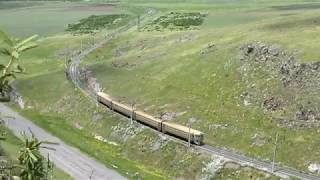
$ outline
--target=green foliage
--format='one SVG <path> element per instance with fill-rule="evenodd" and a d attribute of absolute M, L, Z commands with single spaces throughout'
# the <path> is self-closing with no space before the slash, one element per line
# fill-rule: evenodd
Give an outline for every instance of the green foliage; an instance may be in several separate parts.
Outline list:
<path fill-rule="evenodd" d="M 223 168 L 218 171 L 214 177 L 215 180 L 221 180 L 230 179 L 235 180 L 254 179 L 275 180 L 279 180 L 280 178 L 257 170 L 251 168 L 246 167 L 242 168 Z"/>
<path fill-rule="evenodd" d="M 52 148 L 46 147 L 42 145 L 47 144 L 53 144 L 45 141 L 40 141 L 32 134 L 32 138 L 25 137 L 24 142 L 24 146 L 20 150 L 18 158 L 18 164 L 7 160 L 2 160 L 0 166 L 0 178 L 3 179 L 13 179 L 11 178 L 26 180 L 40 180 L 52 179 L 53 165 L 48 157 L 46 160 L 40 153 L 40 148 L 45 148 L 53 150 Z M 0 128 L 2 133 L 6 135 L 7 130 L 1 124 Z M 7 155 L 4 150 L 1 143 L 1 156 L 6 156 Z M 12 140 L 13 136 L 12 134 L 9 134 L 9 141 L 14 141 L 14 139 Z M 0 139 L 3 140 L 5 139 Z"/>
<path fill-rule="evenodd" d="M 122 148 L 104 143 L 99 141 L 92 136 L 91 132 L 84 130 L 80 130 L 75 128 L 63 119 L 57 116 L 52 116 L 51 113 L 47 113 L 43 114 L 32 110 L 28 111 L 19 111 L 26 117 L 28 117 L 33 120 L 38 125 L 60 138 L 66 138 L 66 143 L 70 144 L 85 153 L 104 163 L 107 167 L 114 168 L 116 167 L 116 171 L 129 178 L 130 179 L 137 179 L 135 173 L 138 172 L 141 179 L 149 179 L 156 180 L 165 179 L 165 175 L 160 171 L 162 170 L 157 170 L 152 167 L 145 166 L 144 164 L 128 159 L 121 154 Z M 85 98 L 82 102 L 86 103 L 86 96 Z"/>
<path fill-rule="evenodd" d="M 18 164 L 18 160 L 17 158 L 19 154 L 19 151 L 23 148 L 24 142 L 13 134 L 9 129 L 4 126 L 0 125 L 0 132 L 5 135 L 5 139 L 6 140 L 0 141 L 0 149 L 2 150 L 1 154 L 0 169 L 0 179 L 2 180 L 7 178 L 12 178 L 14 175 L 16 179 L 20 179 L 18 177 L 21 172 L 22 168 L 22 166 Z M 51 179 L 64 180 L 68 180 L 72 178 L 61 170 L 54 167 L 52 174 L 51 175 L 51 171 L 49 174 Z"/>
<path fill-rule="evenodd" d="M 273 145 L 270 139 L 274 137 L 275 131 L 282 131 L 287 139 L 280 145 L 277 161 L 301 169 L 306 170 L 310 161 L 319 161 L 319 133 L 317 129 L 290 130 L 280 128 L 260 106 L 245 105 L 242 95 L 246 87 L 251 88 L 240 81 L 238 68 L 240 47 L 247 42 L 261 41 L 280 45 L 292 52 L 298 53 L 303 60 L 317 60 L 319 55 L 319 44 L 315 38 L 320 33 L 315 26 L 301 24 L 287 28 L 285 32 L 278 29 L 272 30 L 265 28 L 271 25 L 289 22 L 296 20 L 301 21 L 319 17 L 319 11 L 302 11 L 290 16 L 289 12 L 275 11 L 263 10 L 259 8 L 254 11 L 227 11 L 223 12 L 209 11 L 209 16 L 199 31 L 193 32 L 153 32 L 129 33 L 109 42 L 107 46 L 92 53 L 84 62 L 92 64 L 90 69 L 103 87 L 107 87 L 106 91 L 114 97 L 125 97 L 127 103 L 133 101 L 140 103 L 140 109 L 147 109 L 150 114 L 158 115 L 162 112 L 188 112 L 175 120 L 182 124 L 187 124 L 190 118 L 195 117 L 199 120 L 192 126 L 205 132 L 205 140 L 207 144 L 226 147 L 256 158 L 270 160 Z M 253 86 L 261 84 L 273 91 L 277 91 L 275 84 L 271 84 L 270 79 L 260 72 L 259 76 L 249 76 L 259 81 L 247 81 Z M 266 144 L 262 147 L 254 146 L 252 138 L 257 133 L 262 133 L 266 138 Z M 216 45 L 214 51 L 202 54 L 202 50 L 212 43 Z M 308 96 L 316 100 L 312 94 L 305 94 Z M 239 5 L 239 3 L 234 3 L 230 8 Z M 128 64 L 121 67 L 114 64 Z M 161 107 L 168 104 L 168 108 Z M 257 19 L 251 19 L 252 15 Z M 229 127 L 219 127 L 225 125 Z M 304 153 L 308 150 L 309 154 Z"/>
<path fill-rule="evenodd" d="M 278 128 L 261 109 L 253 106 L 245 107 L 239 95 L 244 88 L 237 72 L 238 48 L 244 43 L 259 40 L 280 44 L 292 50 L 298 49 L 304 60 L 313 60 L 319 57 L 319 44 L 316 38 L 319 34 L 316 27 L 310 26 L 306 27 L 300 23 L 299 28 L 292 26 L 285 31 L 286 36 L 278 29 L 264 28 L 274 24 L 277 28 L 279 23 L 285 23 L 292 19 L 318 16 L 320 12 L 292 11 L 279 11 L 269 8 L 278 2 L 266 4 L 258 2 L 248 3 L 230 1 L 226 4 L 208 3 L 204 4 L 174 3 L 177 1 L 166 0 L 164 4 L 157 4 L 157 8 L 168 9 L 172 11 L 190 11 L 209 12 L 208 16 L 200 30 L 195 33 L 191 32 L 141 33 L 130 33 L 111 42 L 105 47 L 90 55 L 87 62 L 98 63 L 92 66 L 92 70 L 98 78 L 103 87 L 107 87 L 107 92 L 117 97 L 126 97 L 127 101 L 136 100 L 144 108 L 155 107 L 148 111 L 156 115 L 160 112 L 188 112 L 184 116 L 176 118 L 181 124 L 186 123 L 191 116 L 199 119 L 194 126 L 205 132 L 207 144 L 223 146 L 248 155 L 263 159 L 269 160 L 273 147 L 270 138 Z M 85 124 L 92 124 L 91 117 L 85 113 L 88 108 L 82 109 L 65 100 L 73 90 L 65 81 L 62 70 L 64 66 L 59 66 L 58 61 L 52 55 L 59 49 L 68 48 L 62 42 L 58 48 L 57 43 L 57 38 L 50 38 L 47 48 L 40 52 L 33 52 L 29 54 L 29 66 L 38 76 L 22 79 L 18 84 L 20 92 L 28 99 L 35 111 L 43 112 L 48 110 L 54 114 L 61 116 L 61 124 L 55 125 L 56 119 L 49 123 L 43 122 L 42 127 L 55 126 L 52 133 L 57 134 L 66 141 L 76 141 L 82 149 L 94 155 L 97 150 L 102 151 L 96 157 L 103 161 L 101 156 L 109 157 L 110 152 L 104 150 L 105 145 L 98 146 L 96 150 L 91 149 L 96 143 L 89 139 L 89 143 L 85 146 L 82 132 L 76 133 L 73 139 L 64 132 L 72 133 L 76 120 L 69 122 L 72 118 L 80 117 L 80 111 Z M 279 145 L 279 155 L 277 161 L 301 169 L 307 168 L 307 163 L 313 161 L 319 161 L 319 133 L 313 129 L 307 130 L 290 130 L 282 132 L 287 136 L 287 140 Z M 257 133 L 262 133 L 266 138 L 266 144 L 262 147 L 252 146 L 252 137 Z M 213 42 L 216 46 L 215 52 L 199 55 L 202 48 Z M 116 68 L 110 63 L 120 61 L 134 65 L 123 68 Z M 101 125 L 101 132 L 112 132 L 105 129 L 111 124 L 106 123 Z M 96 126 L 90 126 L 88 131 L 97 132 Z M 68 104 L 72 107 L 72 111 L 64 111 Z M 112 57 L 117 51 L 121 51 L 120 56 Z M 155 56 L 157 52 L 164 52 L 162 56 Z M 150 7 L 156 4 L 151 3 L 144 5 Z M 164 105 L 169 105 L 171 107 L 160 109 Z M 280 5 L 293 3 L 289 2 L 281 2 Z M 49 27 L 46 23 L 40 26 Z M 118 122 L 113 119 L 109 123 Z M 167 151 L 172 154 L 172 149 Z M 143 155 L 143 159 L 149 160 Z M 43 88 L 47 89 L 44 94 Z M 56 74 L 51 72 L 57 70 Z M 62 106 L 63 101 L 66 105 Z M 69 126 L 64 125 L 68 122 Z"/>
<path fill-rule="evenodd" d="M 150 31 L 157 30 L 155 31 L 160 31 L 164 29 L 177 30 L 184 30 L 188 29 L 202 25 L 206 16 L 205 14 L 202 14 L 198 12 L 185 13 L 175 12 L 170 12 L 170 13 L 160 17 L 148 24 L 144 27 L 144 30 Z"/>
<path fill-rule="evenodd" d="M 25 136 L 24 143 L 25 143 L 24 147 L 20 150 L 20 153 L 18 158 L 19 162 L 19 165 L 21 165 L 22 169 L 20 176 L 22 179 L 27 180 L 31 180 L 50 179 L 48 175 L 52 171 L 53 167 L 53 165 L 50 160 L 48 155 L 47 161 L 40 153 L 40 148 L 52 149 L 47 147 L 41 146 L 44 144 L 51 144 L 51 143 L 43 141 L 39 141 L 32 133 L 32 137 L 30 139 Z"/>
<path fill-rule="evenodd" d="M 94 15 L 90 16 L 87 18 L 82 19 L 78 22 L 73 24 L 69 24 L 67 29 L 65 30 L 71 32 L 83 34 L 89 33 L 93 33 L 105 28 L 110 29 L 116 28 L 119 27 L 127 22 L 128 22 L 130 16 L 126 14 L 113 14 L 109 15 Z"/>
<path fill-rule="evenodd" d="M 53 166 L 48 157 L 47 161 L 41 156 L 40 152 L 40 148 L 48 148 L 46 147 L 41 147 L 42 144 L 47 144 L 48 142 L 39 141 L 36 137 L 32 134 L 31 140 L 25 136 L 25 146 L 20 150 L 20 154 L 18 158 L 19 162 L 19 166 L 9 164 L 5 163 L 3 168 L 1 168 L 1 178 L 8 179 L 12 178 L 11 170 L 15 168 L 19 168 L 23 170 L 21 170 L 20 177 L 25 180 L 33 180 L 48 179 L 48 173 L 52 170 Z M 16 74 L 23 73 L 23 69 L 19 64 L 19 60 L 21 53 L 33 48 L 38 45 L 32 41 L 38 37 L 35 35 L 20 41 L 14 39 L 10 37 L 2 31 L 0 31 L 0 52 L 3 57 L 7 57 L 10 61 L 6 65 L 0 64 L 0 71 L 2 72 L 0 78 L 0 93 L 2 101 L 9 101 L 10 99 L 9 93 L 11 89 L 11 82 L 16 78 Z M 5 138 L 2 134 L 1 138 L 4 139 Z"/>
<path fill-rule="evenodd" d="M 5 33 L 2 31 L 0 31 L 0 54 L 9 59 L 9 61 L 6 65 L 2 64 L 0 64 L 0 72 L 2 72 L 0 76 L 0 101 L 7 101 L 11 100 L 9 94 L 12 88 L 11 89 L 11 84 L 14 79 L 16 79 L 16 75 L 25 72 L 19 64 L 19 60 L 21 53 L 22 53 L 37 46 L 38 45 L 32 41 L 37 38 L 37 34 L 30 37 L 20 41 L 14 39 L 10 37 Z"/>

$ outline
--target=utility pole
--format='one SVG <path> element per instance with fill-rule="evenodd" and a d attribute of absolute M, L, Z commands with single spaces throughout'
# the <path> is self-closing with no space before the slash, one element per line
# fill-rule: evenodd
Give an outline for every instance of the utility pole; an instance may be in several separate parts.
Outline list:
<path fill-rule="evenodd" d="M 92 180 L 94 172 L 94 170 L 91 166 L 91 173 L 89 177 L 89 180 Z"/>
<path fill-rule="evenodd" d="M 112 113 L 114 116 L 114 114 L 113 101 L 111 100 L 110 104 Z"/>
<path fill-rule="evenodd" d="M 81 54 L 83 50 L 83 40 L 81 38 Z"/>
<path fill-rule="evenodd" d="M 140 23 L 141 19 L 140 21 L 140 15 L 138 15 L 138 20 L 137 24 L 138 28 L 137 26 L 138 30 L 139 32 L 140 30 Z"/>
<path fill-rule="evenodd" d="M 188 141 L 188 146 L 191 147 L 191 124 L 189 124 L 188 129 L 189 127 Z"/>
<path fill-rule="evenodd" d="M 91 35 L 91 38 L 92 42 L 91 42 L 94 47 L 95 43 L 95 37 L 96 33 L 94 32 L 93 32 L 89 35 Z M 90 43 L 89 42 L 89 44 L 90 44 Z"/>
<path fill-rule="evenodd" d="M 277 131 L 276 136 L 274 147 L 273 157 L 272 168 L 272 173 L 274 173 L 275 163 L 276 154 L 277 146 L 278 137 L 278 133 Z"/>
<path fill-rule="evenodd" d="M 132 110 L 131 111 L 131 126 L 133 123 L 133 119 L 134 111 L 134 107 L 135 103 L 132 103 L 131 106 Z"/>

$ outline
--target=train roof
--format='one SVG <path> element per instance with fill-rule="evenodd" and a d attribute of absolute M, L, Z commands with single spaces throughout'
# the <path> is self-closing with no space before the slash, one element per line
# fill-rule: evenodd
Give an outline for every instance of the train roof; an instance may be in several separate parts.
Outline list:
<path fill-rule="evenodd" d="M 168 126 L 173 127 L 177 129 L 185 132 L 189 132 L 189 127 L 178 124 L 172 122 L 164 121 L 160 119 L 154 117 L 142 111 L 136 110 L 135 113 L 139 114 L 145 117 L 153 120 L 158 122 L 162 122 L 164 124 Z M 107 100 L 112 101 L 112 103 L 129 110 L 132 110 L 132 108 L 127 105 L 124 104 L 116 101 L 113 101 L 110 96 L 102 92 L 98 92 L 97 95 Z M 190 128 L 190 132 L 193 134 L 200 135 L 204 134 L 202 132 L 194 129 Z"/>
<path fill-rule="evenodd" d="M 134 112 L 137 114 L 139 114 L 145 117 L 153 120 L 158 122 L 162 122 L 163 121 L 150 115 L 142 111 L 137 110 L 137 111 Z"/>
<path fill-rule="evenodd" d="M 125 109 L 132 111 L 133 110 L 130 106 L 116 101 L 112 101 L 112 105 L 113 104 L 117 105 Z"/>
<path fill-rule="evenodd" d="M 189 127 L 178 124 L 172 122 L 164 121 L 163 124 L 170 126 L 185 132 L 189 132 Z M 200 131 L 190 128 L 190 133 L 198 135 L 202 135 L 203 133 Z"/>
<path fill-rule="evenodd" d="M 114 104 L 126 109 L 131 110 L 133 109 L 129 106 L 125 104 L 115 101 L 113 99 L 112 100 L 110 96 L 102 92 L 98 92 L 97 94 L 99 94 L 97 95 L 103 98 L 112 102 L 112 104 Z"/>
<path fill-rule="evenodd" d="M 99 96 L 111 101 L 112 100 L 110 96 L 103 92 L 97 92 L 98 96 Z"/>

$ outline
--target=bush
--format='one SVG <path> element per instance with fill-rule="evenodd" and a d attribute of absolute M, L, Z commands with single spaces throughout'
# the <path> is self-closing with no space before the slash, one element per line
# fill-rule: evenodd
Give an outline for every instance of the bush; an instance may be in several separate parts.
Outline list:
<path fill-rule="evenodd" d="M 84 34 L 88 33 L 92 33 L 98 31 L 102 29 L 111 29 L 119 27 L 122 25 L 126 24 L 129 20 L 130 16 L 126 14 L 113 14 L 111 15 L 94 15 L 90 16 L 87 18 L 82 19 L 78 22 L 73 24 L 68 24 L 66 31 L 70 31 L 71 32 Z"/>
<path fill-rule="evenodd" d="M 205 14 L 202 14 L 198 12 L 192 13 L 188 13 L 170 12 L 169 14 L 162 16 L 161 16 L 150 23 L 149 23 L 142 29 L 149 31 L 153 30 L 158 31 L 165 30 L 163 29 L 176 30 L 185 30 L 197 27 L 198 26 L 202 25 L 206 16 Z"/>

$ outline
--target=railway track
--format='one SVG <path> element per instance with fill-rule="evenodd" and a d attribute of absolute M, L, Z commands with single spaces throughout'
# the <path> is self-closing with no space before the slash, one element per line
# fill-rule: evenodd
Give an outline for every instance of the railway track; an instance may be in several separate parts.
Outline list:
<path fill-rule="evenodd" d="M 243 165 L 249 166 L 284 178 L 291 177 L 306 180 L 320 180 L 320 176 L 310 174 L 288 167 L 275 165 L 272 171 L 272 163 L 258 160 L 256 159 L 239 154 L 223 148 L 219 148 L 204 144 L 203 146 L 192 145 L 192 147 L 198 150 L 204 151 L 208 153 L 216 155 L 221 156 L 227 159 Z M 89 47 L 72 56 L 69 63 L 67 63 L 66 68 L 66 72 L 68 76 L 70 81 L 80 90 L 86 95 L 88 95 L 92 100 L 97 102 L 97 93 L 95 89 L 88 87 L 86 83 L 81 78 L 81 73 L 80 64 L 82 59 L 87 55 L 96 49 L 101 47 L 111 40 L 116 37 L 120 34 L 127 31 L 132 28 L 136 26 L 138 22 L 137 20 L 133 20 L 126 25 L 120 28 L 114 32 L 110 34 L 104 39 Z M 140 19 L 141 21 L 157 13 L 156 9 L 149 9 Z M 167 136 L 171 139 L 181 144 L 188 145 L 188 143 L 175 137 Z"/>

